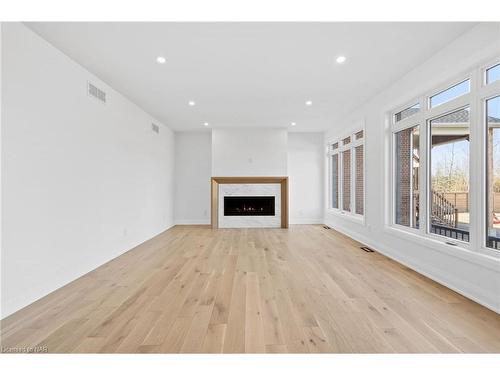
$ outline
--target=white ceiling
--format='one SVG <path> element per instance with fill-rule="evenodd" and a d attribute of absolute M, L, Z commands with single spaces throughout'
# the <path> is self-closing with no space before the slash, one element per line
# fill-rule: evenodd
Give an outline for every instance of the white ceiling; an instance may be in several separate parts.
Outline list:
<path fill-rule="evenodd" d="M 43 22 L 26 24 L 47 40 L 154 116 L 175 130 L 203 130 L 203 122 L 209 122 L 211 127 L 288 127 L 292 121 L 297 123 L 292 131 L 320 131 L 330 127 L 335 119 L 351 111 L 410 70 L 420 64 L 461 34 L 473 27 L 472 23 L 186 23 L 58 23 Z M 334 61 L 338 55 L 345 55 L 348 61 L 340 66 Z M 166 57 L 167 62 L 161 66 L 155 62 L 158 55 Z M 303 103 L 310 98 L 314 104 L 309 107 Z M 188 105 L 189 99 L 197 102 L 193 108 Z"/>

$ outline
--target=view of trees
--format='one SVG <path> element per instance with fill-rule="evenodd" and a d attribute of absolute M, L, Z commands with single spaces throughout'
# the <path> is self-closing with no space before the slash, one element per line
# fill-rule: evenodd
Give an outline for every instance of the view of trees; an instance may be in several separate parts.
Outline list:
<path fill-rule="evenodd" d="M 469 145 L 467 140 L 461 140 L 461 141 L 435 146 L 432 152 L 432 165 L 433 163 L 432 186 L 433 190 L 444 193 L 447 192 L 469 192 Z M 500 189 L 500 179 L 498 185 Z"/>

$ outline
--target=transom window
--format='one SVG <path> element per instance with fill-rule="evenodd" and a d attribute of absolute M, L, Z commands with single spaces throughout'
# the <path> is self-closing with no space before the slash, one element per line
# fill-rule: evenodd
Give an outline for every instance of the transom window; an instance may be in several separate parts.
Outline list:
<path fill-rule="evenodd" d="M 397 122 L 401 121 L 416 114 L 420 111 L 420 103 L 417 103 L 401 111 L 396 113 L 394 116 L 394 121 Z"/>
<path fill-rule="evenodd" d="M 490 84 L 499 80 L 500 80 L 500 64 L 498 64 L 490 68 L 486 69 L 486 84 Z"/>
<path fill-rule="evenodd" d="M 466 94 L 470 92 L 470 80 L 466 80 L 462 82 L 448 88 L 430 97 L 429 102 L 431 108 L 441 105 L 454 99 L 458 97 Z"/>
<path fill-rule="evenodd" d="M 358 130 L 345 137 L 341 138 L 330 143 L 328 148 L 329 172 L 329 207 L 343 213 L 347 213 L 358 216 L 364 215 L 364 130 Z"/>

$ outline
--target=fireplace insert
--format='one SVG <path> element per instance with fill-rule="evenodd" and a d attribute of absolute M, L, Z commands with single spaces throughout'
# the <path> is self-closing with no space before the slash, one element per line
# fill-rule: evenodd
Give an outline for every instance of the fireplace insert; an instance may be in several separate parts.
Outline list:
<path fill-rule="evenodd" d="M 224 199 L 224 216 L 275 216 L 275 196 L 226 196 Z"/>

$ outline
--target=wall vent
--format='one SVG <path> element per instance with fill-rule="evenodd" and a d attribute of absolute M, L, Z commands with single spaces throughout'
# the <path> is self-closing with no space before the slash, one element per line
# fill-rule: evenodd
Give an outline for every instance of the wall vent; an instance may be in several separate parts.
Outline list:
<path fill-rule="evenodd" d="M 106 93 L 94 85 L 92 83 L 88 82 L 88 95 L 93 97 L 98 100 L 104 103 L 106 103 Z"/>
<path fill-rule="evenodd" d="M 159 133 L 159 126 L 153 123 L 151 124 L 152 128 L 152 131 L 156 133 Z"/>

